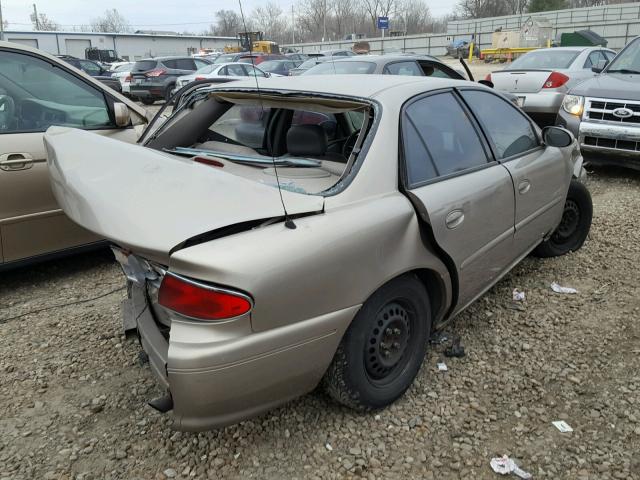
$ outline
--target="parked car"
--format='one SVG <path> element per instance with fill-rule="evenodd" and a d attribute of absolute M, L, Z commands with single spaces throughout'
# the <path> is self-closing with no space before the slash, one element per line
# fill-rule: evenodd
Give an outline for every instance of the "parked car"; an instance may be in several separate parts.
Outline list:
<path fill-rule="evenodd" d="M 428 76 L 459 79 L 464 81 L 465 77 L 449 66 L 438 60 L 437 58 L 423 55 L 369 55 L 363 56 L 335 59 L 318 64 L 303 72 L 302 75 L 362 74 L 384 74 L 414 76 Z"/>
<path fill-rule="evenodd" d="M 214 61 L 213 63 L 232 63 L 237 62 L 239 58 L 240 58 L 246 54 L 246 52 L 242 52 L 238 53 L 234 53 L 222 54 L 217 57 Z"/>
<path fill-rule="evenodd" d="M 116 78 L 120 82 L 121 88 L 121 92 L 126 95 L 130 95 L 131 74 L 131 70 L 135 62 L 125 62 L 110 70 L 112 78 Z"/>
<path fill-rule="evenodd" d="M 595 165 L 615 165 L 640 170 L 640 36 L 633 40 L 603 69 L 601 63 L 592 67 L 597 76 L 572 88 L 564 98 L 556 123 L 571 131 L 578 137 L 581 151 L 587 163 Z"/>
<path fill-rule="evenodd" d="M 325 56 L 331 57 L 334 56 L 341 56 L 346 57 L 357 56 L 355 55 L 357 54 L 350 50 L 344 49 L 332 49 L 328 50 L 320 51 L 320 55 Z"/>
<path fill-rule="evenodd" d="M 302 75 L 304 72 L 317 65 L 330 60 L 336 60 L 330 56 L 312 56 L 307 60 L 303 62 L 295 68 L 289 70 L 289 76 L 295 76 Z"/>
<path fill-rule="evenodd" d="M 283 55 L 279 54 L 255 53 L 246 53 L 238 58 L 237 62 L 250 63 L 255 65 L 259 65 L 263 62 L 271 60 L 282 60 L 287 58 Z"/>
<path fill-rule="evenodd" d="M 114 62 L 110 64 L 108 69 L 110 72 L 114 72 L 120 68 L 121 67 L 125 66 L 129 66 L 129 67 L 133 66 L 135 62 L 123 61 L 121 62 Z"/>
<path fill-rule="evenodd" d="M 455 58 L 468 58 L 472 40 L 470 39 L 456 39 L 446 46 L 447 54 Z M 474 50 L 473 52 L 475 57 L 480 57 L 480 50 L 478 45 L 474 44 Z"/>
<path fill-rule="evenodd" d="M 301 63 L 307 60 L 310 57 L 306 54 L 302 53 L 288 53 L 284 55 L 288 58 L 287 59 L 295 61 Z"/>
<path fill-rule="evenodd" d="M 205 66 L 212 63 L 206 59 L 187 57 L 159 57 L 157 58 L 140 60 L 135 63 L 131 72 L 131 84 L 130 88 L 132 97 L 140 99 L 143 104 L 148 105 L 152 104 L 157 100 L 163 100 L 167 101 L 175 87 L 177 78 L 192 73 Z"/>
<path fill-rule="evenodd" d="M 130 296 L 123 306 L 125 331 L 137 331 L 153 372 L 168 394 L 150 403 L 163 412 L 172 408 L 177 429 L 202 430 L 241 421 L 314 389 L 321 381 L 334 400 L 360 410 L 386 407 L 405 393 L 421 367 L 431 334 L 479 297 L 530 252 L 547 257 L 578 250 L 589 233 L 592 209 L 589 192 L 580 181 L 582 161 L 573 134 L 557 126 L 541 130 L 504 96 L 479 84 L 450 79 L 373 75 L 368 77 L 335 75 L 323 77 L 276 78 L 242 81 L 196 89 L 185 100 L 175 95 L 175 114 L 158 127 L 151 125 L 137 147 L 72 129 L 52 128 L 45 136 L 56 197 L 73 220 L 118 245 L 114 250 L 128 280 Z"/>
<path fill-rule="evenodd" d="M 284 76 L 288 76 L 291 69 L 297 68 L 302 62 L 298 61 L 290 60 L 270 60 L 264 62 L 260 64 L 260 68 L 267 73 Z"/>
<path fill-rule="evenodd" d="M 97 62 L 91 60 L 79 59 L 75 57 L 67 55 L 58 55 L 57 57 L 67 63 L 93 77 L 100 82 L 116 91 L 121 92 L 121 84 L 117 79 L 113 79 L 109 71 L 103 67 Z"/>
<path fill-rule="evenodd" d="M 506 91 L 518 96 L 520 105 L 540 126 L 553 125 L 557 114 L 567 91 L 576 85 L 596 75 L 592 70 L 592 66 L 604 67 L 615 55 L 614 51 L 598 47 L 559 47 L 535 50 L 527 53 L 515 60 L 506 68 L 500 71 L 493 72 L 487 76 L 487 80 L 491 81 L 498 90 Z"/>
<path fill-rule="evenodd" d="M 107 87 L 95 77 L 91 77 L 60 59 L 36 49 L 10 42 L 0 42 L 0 148 L 0 268 L 6 268 L 53 256 L 95 247 L 101 239 L 72 222 L 60 209 L 51 190 L 42 133 L 51 125 L 65 125 L 103 135 L 125 142 L 135 143 L 147 121 L 145 109 Z M 93 152 L 85 152 L 89 157 Z"/>
<path fill-rule="evenodd" d="M 232 77 L 236 79 L 243 79 L 250 76 L 266 78 L 272 75 L 265 72 L 260 68 L 250 64 L 235 62 L 237 63 L 213 64 L 203 67 L 192 74 L 179 77 L 176 82 L 176 86 L 175 91 L 194 81 L 207 79 L 219 76 L 225 76 Z"/>

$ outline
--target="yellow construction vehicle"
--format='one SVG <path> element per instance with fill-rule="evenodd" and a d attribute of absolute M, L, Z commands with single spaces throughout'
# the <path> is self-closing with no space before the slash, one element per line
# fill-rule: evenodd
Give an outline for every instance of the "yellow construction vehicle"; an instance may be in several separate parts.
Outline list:
<path fill-rule="evenodd" d="M 251 51 L 261 53 L 280 53 L 279 46 L 276 42 L 265 40 L 263 32 L 239 32 L 237 35 L 237 45 L 228 45 L 224 47 L 224 53 L 235 53 Z"/>

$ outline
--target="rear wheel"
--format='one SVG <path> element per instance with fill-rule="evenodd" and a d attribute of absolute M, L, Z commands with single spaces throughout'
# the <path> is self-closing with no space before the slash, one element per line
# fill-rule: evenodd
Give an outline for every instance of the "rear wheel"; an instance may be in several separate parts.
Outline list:
<path fill-rule="evenodd" d="M 175 85 L 169 85 L 165 91 L 165 95 L 164 96 L 165 102 L 167 102 L 171 99 L 172 95 L 171 93 L 172 91 L 175 87 Z"/>
<path fill-rule="evenodd" d="M 422 283 L 412 276 L 404 275 L 383 286 L 367 300 L 346 332 L 324 377 L 324 385 L 330 396 L 340 403 L 359 410 L 377 409 L 389 405 L 402 395 L 412 383 L 423 362 L 431 327 L 431 319 L 428 295 Z"/>
<path fill-rule="evenodd" d="M 539 257 L 551 257 L 563 255 L 569 252 L 580 249 L 587 237 L 591 227 L 593 209 L 591 196 L 585 185 L 576 180 L 572 180 L 567 196 L 561 221 L 560 223 L 549 239 L 543 242 L 534 250 L 533 254 Z"/>
<path fill-rule="evenodd" d="M 141 97 L 140 100 L 144 105 L 150 105 L 154 104 L 155 101 L 156 100 L 151 97 Z"/>

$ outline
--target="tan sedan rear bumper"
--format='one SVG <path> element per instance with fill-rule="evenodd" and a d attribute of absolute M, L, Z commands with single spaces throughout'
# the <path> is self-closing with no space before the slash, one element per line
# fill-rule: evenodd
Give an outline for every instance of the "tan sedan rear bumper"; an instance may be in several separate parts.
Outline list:
<path fill-rule="evenodd" d="M 125 308 L 125 325 L 131 325 L 128 311 L 134 317 L 142 345 L 149 357 L 151 368 L 163 386 L 169 390 L 173 399 L 175 428 L 192 431 L 223 427 L 244 420 L 310 391 L 318 384 L 331 361 L 344 332 L 359 309 L 359 305 L 276 329 L 258 333 L 250 331 L 250 318 L 240 318 L 217 325 L 185 320 L 172 320 L 169 341 L 162 335 L 160 327 L 153 318 L 152 310 L 146 306 L 145 292 L 134 285 L 130 302 L 137 307 Z M 194 336 L 194 330 L 201 330 L 203 334 Z"/>

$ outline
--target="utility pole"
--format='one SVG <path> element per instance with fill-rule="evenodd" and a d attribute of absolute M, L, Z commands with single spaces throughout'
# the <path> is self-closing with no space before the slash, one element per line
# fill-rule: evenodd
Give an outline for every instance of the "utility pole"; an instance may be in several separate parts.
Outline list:
<path fill-rule="evenodd" d="M 34 3 L 33 5 L 34 15 L 36 30 L 40 30 L 39 20 L 37 10 L 36 4 Z"/>
<path fill-rule="evenodd" d="M 0 1 L 0 41 L 3 41 L 4 39 L 4 26 L 2 12 L 2 7 L 1 0 Z"/>
<path fill-rule="evenodd" d="M 292 44 L 295 44 L 295 20 L 294 11 L 294 7 L 293 3 L 291 7 L 292 29 Z"/>
<path fill-rule="evenodd" d="M 322 41 L 325 42 L 326 36 L 326 20 L 327 8 L 327 4 L 326 0 L 324 0 L 323 3 L 323 34 Z"/>

